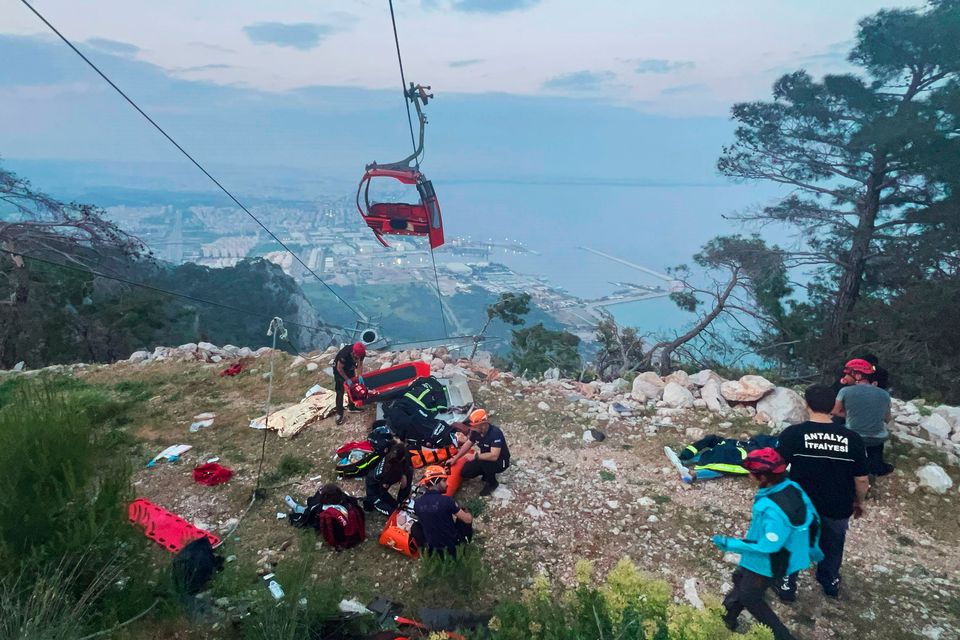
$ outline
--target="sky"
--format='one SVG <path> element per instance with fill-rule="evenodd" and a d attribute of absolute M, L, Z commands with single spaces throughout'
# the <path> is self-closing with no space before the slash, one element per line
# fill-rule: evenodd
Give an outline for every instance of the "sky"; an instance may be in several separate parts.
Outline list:
<path fill-rule="evenodd" d="M 894 0 L 673 0 L 669 2 L 626 0 L 394 0 L 407 79 L 433 86 L 423 168 L 440 192 L 449 234 L 511 235 L 535 244 L 552 279 L 581 293 L 608 277 L 585 262 L 577 247 L 587 237 L 593 247 L 661 269 L 682 261 L 713 235 L 738 231 L 724 216 L 778 196 L 763 184 L 732 185 L 716 172 L 716 159 L 735 133 L 729 110 L 735 102 L 769 99 L 771 85 L 780 75 L 803 68 L 815 76 L 850 71 L 846 58 L 860 18 L 899 3 Z M 40 11 L 233 191 L 245 199 L 278 194 L 301 199 L 352 191 L 366 163 L 397 161 L 408 153 L 410 144 L 387 0 L 164 0 L 32 0 Z M 212 185 L 17 0 L 0 0 L 0 161 L 60 198 L 94 189 L 212 190 Z"/>
<path fill-rule="evenodd" d="M 887 4 L 874 0 L 770 0 L 641 2 L 612 0 L 396 0 L 395 5 L 407 78 L 433 86 L 437 98 L 429 107 L 426 169 L 448 179 L 524 180 L 563 179 L 698 183 L 717 180 L 714 160 L 733 134 L 728 115 L 733 102 L 765 98 L 778 75 L 803 67 L 815 75 L 849 70 L 845 60 L 858 20 Z M 194 0 L 34 0 L 35 6 L 197 156 L 223 170 L 256 164 L 347 177 L 369 161 L 394 161 L 406 154 L 407 128 L 387 2 L 383 0 L 326 1 Z M 19 0 L 0 0 L 0 154 L 7 159 L 57 159 L 119 163 L 179 164 L 177 154 L 47 29 Z M 176 177 L 177 186 L 191 182 L 185 173 Z"/>

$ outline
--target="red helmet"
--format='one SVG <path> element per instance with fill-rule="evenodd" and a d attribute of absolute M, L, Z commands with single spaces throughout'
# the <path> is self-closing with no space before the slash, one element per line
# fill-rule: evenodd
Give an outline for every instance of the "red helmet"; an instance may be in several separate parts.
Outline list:
<path fill-rule="evenodd" d="M 741 465 L 751 473 L 773 473 L 777 474 L 785 472 L 787 467 L 787 463 L 775 449 L 767 447 L 755 450 L 749 453 L 743 461 Z"/>
<path fill-rule="evenodd" d="M 356 342 L 352 348 L 352 352 L 354 356 L 360 358 L 365 357 L 366 353 L 366 348 L 363 342 Z"/>
<path fill-rule="evenodd" d="M 844 373 L 850 373 L 873 374 L 876 370 L 874 365 L 863 359 L 854 359 L 847 362 L 844 368 Z"/>

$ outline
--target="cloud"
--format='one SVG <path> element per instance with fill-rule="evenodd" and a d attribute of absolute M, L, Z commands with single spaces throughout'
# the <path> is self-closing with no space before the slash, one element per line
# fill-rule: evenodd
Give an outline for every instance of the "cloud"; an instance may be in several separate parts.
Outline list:
<path fill-rule="evenodd" d="M 98 50 L 111 54 L 129 57 L 136 55 L 141 50 L 136 45 L 104 38 L 92 38 L 85 41 L 86 44 Z"/>
<path fill-rule="evenodd" d="M 616 77 L 614 73 L 607 71 L 596 72 L 584 70 L 557 75 L 547 80 L 541 85 L 544 90 L 561 91 L 594 92 L 603 88 Z"/>
<path fill-rule="evenodd" d="M 469 13 L 482 13 L 495 14 L 526 10 L 539 4 L 540 0 L 453 0 L 450 5 L 452 10 Z M 426 6 L 436 5 L 436 0 L 430 0 Z"/>
<path fill-rule="evenodd" d="M 200 42 L 198 41 L 188 42 L 188 45 L 213 51 L 224 53 L 236 53 L 235 49 L 232 49 L 215 44 Z"/>
<path fill-rule="evenodd" d="M 205 64 L 196 66 L 172 68 L 165 69 L 169 72 L 174 73 L 189 73 L 212 70 L 221 70 L 234 68 L 234 65 L 226 64 Z"/>
<path fill-rule="evenodd" d="M 472 66 L 481 63 L 485 61 L 484 59 L 465 59 L 461 60 L 456 60 L 448 62 L 448 66 L 452 68 L 460 68 Z"/>
<path fill-rule="evenodd" d="M 635 64 L 634 71 L 638 74 L 644 74 L 648 73 L 659 74 L 665 74 L 680 70 L 693 68 L 696 64 L 691 61 L 670 60 L 662 59 L 641 59 L 630 61 Z"/>
<path fill-rule="evenodd" d="M 288 47 L 303 50 L 307 50 L 317 47 L 322 40 L 338 30 L 330 25 L 311 23 L 289 23 L 263 22 L 243 27 L 243 31 L 254 44 L 269 44 L 281 47 Z"/>
<path fill-rule="evenodd" d="M 701 83 L 694 83 L 692 84 L 688 84 L 678 85 L 666 88 L 661 91 L 661 95 L 672 95 L 696 93 L 708 91 L 708 85 Z"/>

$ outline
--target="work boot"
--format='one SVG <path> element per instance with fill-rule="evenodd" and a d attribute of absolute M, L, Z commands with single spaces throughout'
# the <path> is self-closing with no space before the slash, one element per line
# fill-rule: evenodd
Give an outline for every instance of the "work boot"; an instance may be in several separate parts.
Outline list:
<path fill-rule="evenodd" d="M 500 484 L 495 480 L 491 483 L 485 483 L 485 484 L 479 495 L 482 497 L 491 496 Z"/>
<path fill-rule="evenodd" d="M 790 584 L 789 576 L 786 576 L 776 584 L 775 589 L 776 594 L 782 602 L 789 603 L 795 602 L 797 599 L 797 594 L 796 587 Z"/>
<path fill-rule="evenodd" d="M 840 590 L 841 580 L 839 576 L 831 581 L 826 583 L 822 583 L 823 591 L 826 596 L 831 598 L 838 599 Z"/>
<path fill-rule="evenodd" d="M 345 419 L 343 413 L 339 413 L 337 416 L 336 421 L 336 425 L 342 425 Z"/>
<path fill-rule="evenodd" d="M 722 618 L 724 626 L 729 630 L 733 632 L 736 632 L 739 626 L 738 617 L 731 617 L 729 613 L 726 613 Z"/>

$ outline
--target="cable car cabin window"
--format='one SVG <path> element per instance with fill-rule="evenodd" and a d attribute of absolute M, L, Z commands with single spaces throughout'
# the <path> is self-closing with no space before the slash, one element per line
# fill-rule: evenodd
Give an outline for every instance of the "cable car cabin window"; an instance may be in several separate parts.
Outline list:
<path fill-rule="evenodd" d="M 404 235 L 425 236 L 429 238 L 431 249 L 443 244 L 442 218 L 438 201 L 431 183 L 416 169 L 385 168 L 373 166 L 368 168 L 359 185 L 356 204 L 364 220 L 384 246 L 388 246 L 382 235 Z"/>

